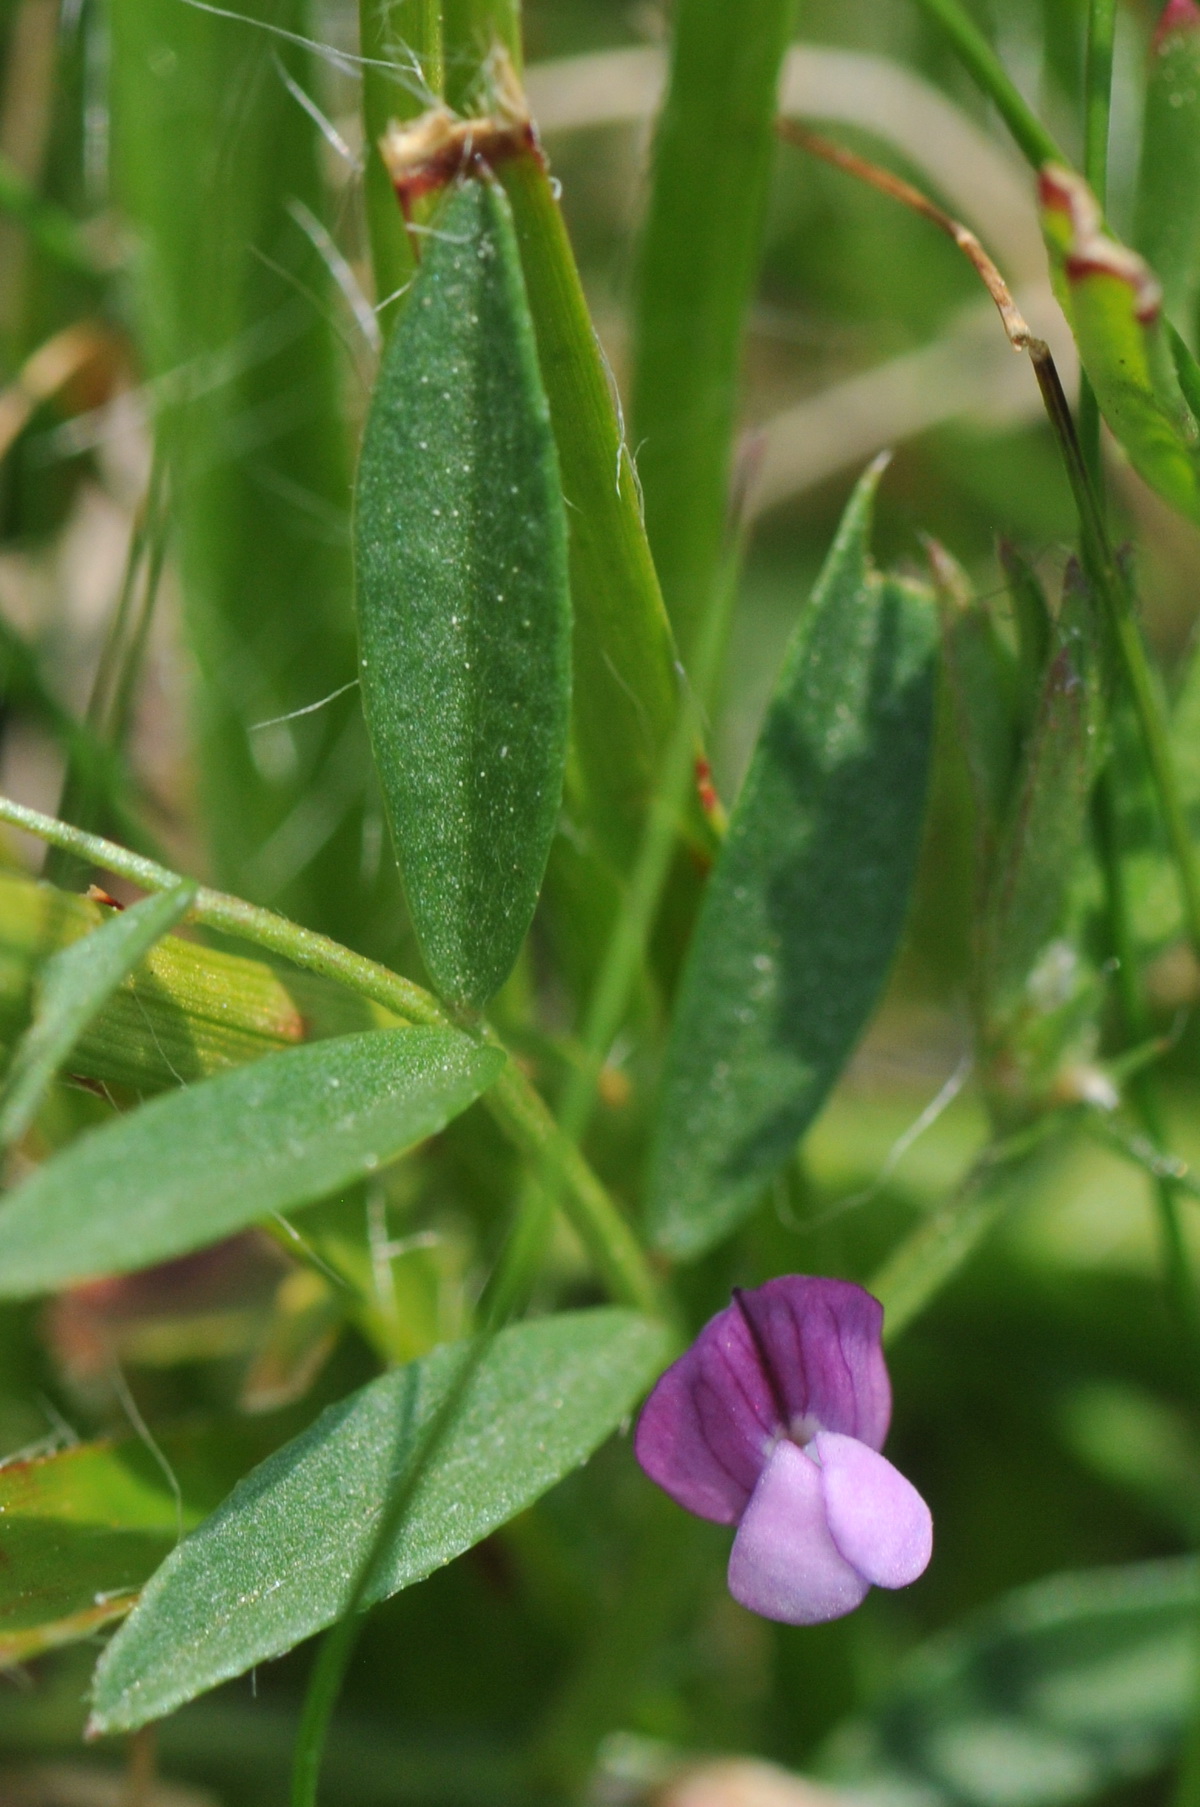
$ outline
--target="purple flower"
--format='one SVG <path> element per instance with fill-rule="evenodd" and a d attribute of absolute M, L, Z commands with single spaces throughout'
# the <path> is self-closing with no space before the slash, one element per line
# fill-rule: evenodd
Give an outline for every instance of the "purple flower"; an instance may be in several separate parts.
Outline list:
<path fill-rule="evenodd" d="M 909 1482 L 879 1453 L 890 1421 L 891 1391 L 881 1346 L 882 1306 L 858 1285 L 832 1279 L 785 1275 L 747 1293 L 735 1288 L 733 1303 L 710 1320 L 689 1350 L 660 1377 L 640 1415 L 634 1449 L 642 1469 L 683 1507 L 703 1518 L 738 1525 L 727 1572 L 730 1591 L 740 1603 L 768 1618 L 807 1625 L 839 1617 L 859 1606 L 871 1585 L 895 1588 L 914 1582 L 928 1564 L 933 1544 L 930 1509 Z"/>

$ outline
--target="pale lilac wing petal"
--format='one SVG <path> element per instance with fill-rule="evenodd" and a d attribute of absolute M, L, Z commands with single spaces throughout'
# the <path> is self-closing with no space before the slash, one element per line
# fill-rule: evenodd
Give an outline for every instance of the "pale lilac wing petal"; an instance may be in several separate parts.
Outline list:
<path fill-rule="evenodd" d="M 764 1355 L 770 1363 L 788 1413 L 788 1427 L 798 1442 L 806 1443 L 818 1427 L 853 1437 L 875 1449 L 882 1447 L 890 1421 L 891 1391 L 881 1346 L 883 1309 L 877 1300 L 858 1285 L 834 1279 L 785 1275 L 741 1295 L 742 1305 L 751 1318 Z"/>
<path fill-rule="evenodd" d="M 843 1616 L 861 1603 L 870 1585 L 847 1562 L 834 1543 L 827 1524 L 821 1469 L 795 1445 L 786 1441 L 777 1445 L 754 1491 L 733 1544 L 728 1571 L 729 1591 L 741 1604 L 767 1618 L 794 1624 L 815 1624 Z"/>
<path fill-rule="evenodd" d="M 849 1564 L 870 1583 L 889 1589 L 909 1585 L 926 1569 L 932 1553 L 932 1521 L 929 1508 L 911 1483 L 882 1456 L 850 1437 L 822 1432 L 812 1446 L 817 1459 L 826 1515 L 834 1544 Z"/>
<path fill-rule="evenodd" d="M 643 1408 L 635 1436 L 635 1454 L 644 1471 L 688 1511 L 717 1522 L 734 1524 L 742 1514 L 780 1427 L 772 1394 L 743 1315 L 733 1306 L 711 1318 L 689 1350 L 661 1376 Z"/>

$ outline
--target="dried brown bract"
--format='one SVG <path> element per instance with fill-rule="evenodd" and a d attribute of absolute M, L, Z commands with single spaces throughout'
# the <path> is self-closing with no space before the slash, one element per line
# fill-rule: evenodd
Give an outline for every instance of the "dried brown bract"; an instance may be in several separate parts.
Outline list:
<path fill-rule="evenodd" d="M 489 62 L 490 110 L 484 115 L 464 118 L 439 105 L 406 122 L 393 122 L 380 141 L 380 151 L 407 221 L 414 202 L 463 176 L 483 174 L 508 158 L 538 149 L 537 136 L 520 83 L 507 55 L 498 47 Z"/>

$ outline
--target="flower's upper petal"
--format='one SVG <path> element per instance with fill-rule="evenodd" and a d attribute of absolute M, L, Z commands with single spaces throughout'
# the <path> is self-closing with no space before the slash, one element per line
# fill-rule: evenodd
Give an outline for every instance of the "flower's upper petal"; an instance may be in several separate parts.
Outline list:
<path fill-rule="evenodd" d="M 859 1286 L 834 1279 L 786 1276 L 744 1293 L 706 1325 L 688 1351 L 661 1377 L 643 1409 L 636 1432 L 635 1453 L 644 1470 L 681 1505 L 700 1516 L 726 1523 L 737 1522 L 779 1437 L 787 1435 L 804 1444 L 820 1428 L 843 1432 L 877 1449 L 883 1442 L 890 1417 L 890 1388 L 881 1348 L 882 1307 Z"/>
<path fill-rule="evenodd" d="M 687 1510 L 721 1523 L 734 1523 L 740 1518 L 780 1429 L 770 1383 L 761 1366 L 748 1325 L 734 1306 L 714 1315 L 688 1350 L 659 1379 L 641 1412 L 635 1436 L 635 1454 L 644 1471 Z"/>
<path fill-rule="evenodd" d="M 878 1301 L 857 1284 L 828 1278 L 784 1275 L 740 1296 L 742 1310 L 749 1316 L 787 1412 L 787 1428 L 795 1440 L 805 1444 L 818 1428 L 852 1437 L 874 1449 L 882 1448 L 890 1421 L 891 1391 L 881 1345 L 883 1310 Z"/>
<path fill-rule="evenodd" d="M 730 1592 L 742 1605 L 768 1618 L 794 1624 L 814 1624 L 840 1617 L 858 1607 L 868 1590 L 869 1582 L 860 1576 L 835 1545 L 827 1523 L 821 1468 L 794 1444 L 784 1440 L 773 1451 L 745 1511 L 729 1558 L 728 1581 Z"/>
<path fill-rule="evenodd" d="M 825 1513 L 832 1539 L 841 1555 L 868 1583 L 888 1588 L 900 1588 L 914 1581 L 926 1569 L 932 1553 L 932 1518 L 928 1507 L 911 1483 L 878 1453 L 850 1437 L 822 1431 L 811 1446 L 819 1468 Z"/>

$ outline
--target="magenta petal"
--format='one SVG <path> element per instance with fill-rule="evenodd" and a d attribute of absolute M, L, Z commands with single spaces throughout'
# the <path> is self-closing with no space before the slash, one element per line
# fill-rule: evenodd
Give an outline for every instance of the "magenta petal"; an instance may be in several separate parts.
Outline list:
<path fill-rule="evenodd" d="M 803 1444 L 820 1428 L 842 1431 L 875 1448 L 882 1444 L 890 1416 L 890 1389 L 881 1348 L 882 1307 L 860 1287 L 837 1280 L 787 1275 L 739 1296 L 739 1300 L 712 1318 L 689 1350 L 659 1379 L 640 1416 L 634 1449 L 642 1468 L 682 1506 L 703 1517 L 730 1524 L 739 1520 L 774 1442 L 787 1431 Z"/>
<path fill-rule="evenodd" d="M 737 1523 L 749 1499 L 779 1428 L 769 1381 L 763 1372 L 743 1317 L 732 1307 L 711 1318 L 689 1350 L 661 1376 L 642 1409 L 635 1435 L 634 1452 L 643 1470 L 682 1506 L 699 1516 L 723 1523 Z"/>
<path fill-rule="evenodd" d="M 884 1442 L 891 1416 L 891 1392 L 881 1344 L 883 1310 L 878 1301 L 857 1284 L 826 1278 L 786 1275 L 740 1295 L 742 1308 L 750 1318 L 758 1342 L 770 1365 L 787 1411 L 787 1430 L 803 1446 L 818 1429 L 837 1431 L 878 1449 Z"/>
<path fill-rule="evenodd" d="M 828 1530 L 821 1469 L 794 1444 L 784 1441 L 775 1448 L 752 1495 L 733 1544 L 728 1571 L 729 1592 L 743 1605 L 766 1618 L 796 1624 L 815 1624 L 842 1616 L 860 1605 L 870 1586 L 841 1555 Z"/>
<path fill-rule="evenodd" d="M 866 1581 L 889 1589 L 909 1585 L 926 1569 L 932 1553 L 932 1521 L 929 1508 L 911 1483 L 880 1454 L 847 1436 L 822 1431 L 811 1446 L 819 1464 L 824 1507 L 832 1539 L 842 1556 Z"/>

